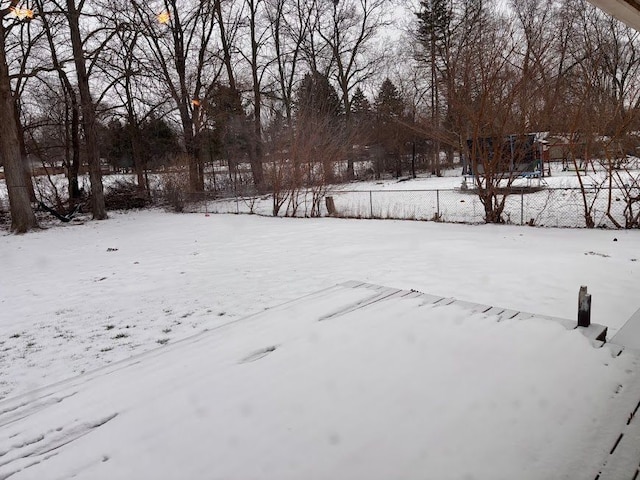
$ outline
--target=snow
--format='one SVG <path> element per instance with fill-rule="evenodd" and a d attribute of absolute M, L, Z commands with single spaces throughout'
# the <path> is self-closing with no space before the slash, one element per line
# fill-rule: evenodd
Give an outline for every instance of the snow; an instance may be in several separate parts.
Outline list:
<path fill-rule="evenodd" d="M 5 436 L 0 439 L 0 477 L 18 480 L 48 478 L 108 479 L 119 478 L 373 479 L 403 478 L 484 479 L 594 478 L 616 437 L 607 427 L 603 414 L 614 405 L 618 391 L 634 387 L 635 357 L 625 353 L 615 358 L 607 348 L 595 349 L 581 333 L 543 319 L 501 320 L 457 306 L 432 304 L 424 299 L 391 297 L 359 309 L 348 308 L 373 298 L 378 293 L 366 288 L 335 287 L 143 355 L 0 404 L 0 419 Z M 290 229 L 301 222 L 283 223 Z"/>
<path fill-rule="evenodd" d="M 542 315 L 575 319 L 579 285 L 587 285 L 593 297 L 593 322 L 610 326 L 610 338 L 637 308 L 640 232 L 561 229 L 370 220 L 272 218 L 246 215 L 175 214 L 151 210 L 112 214 L 108 221 L 62 225 L 21 236 L 0 235 L 0 396 L 0 477 L 18 480 L 48 478 L 245 478 L 249 479 L 394 478 L 490 479 L 594 478 L 619 433 L 607 412 L 617 412 L 622 423 L 640 398 L 638 358 L 627 349 L 617 358 L 607 347 L 595 348 L 586 336 Z M 434 304 L 432 294 L 537 314 L 520 320 L 480 313 L 466 302 Z M 431 294 L 399 297 L 370 288 L 334 286 L 352 279 Z M 634 400 L 631 408 L 620 408 L 621 394 Z"/>
<path fill-rule="evenodd" d="M 112 363 L 330 286 L 353 279 L 540 314 L 575 319 L 579 285 L 587 285 L 593 297 L 592 322 L 609 326 L 611 337 L 639 307 L 637 288 L 640 271 L 640 231 L 565 230 L 489 225 L 472 226 L 419 222 L 318 219 L 292 219 L 226 215 L 172 214 L 159 211 L 142 211 L 126 214 L 112 213 L 109 221 L 56 227 L 22 236 L 0 235 L 0 397 L 13 396 Z"/>

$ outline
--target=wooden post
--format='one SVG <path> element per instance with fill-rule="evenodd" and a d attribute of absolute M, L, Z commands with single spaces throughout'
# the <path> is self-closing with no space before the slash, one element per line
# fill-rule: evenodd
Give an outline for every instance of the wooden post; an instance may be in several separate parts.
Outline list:
<path fill-rule="evenodd" d="M 578 327 L 590 327 L 591 307 L 591 295 L 587 293 L 587 286 L 581 286 L 579 291 L 578 308 Z"/>
<path fill-rule="evenodd" d="M 331 216 L 335 215 L 336 212 L 334 200 L 332 196 L 328 196 L 326 197 L 325 198 L 326 206 L 328 214 Z"/>

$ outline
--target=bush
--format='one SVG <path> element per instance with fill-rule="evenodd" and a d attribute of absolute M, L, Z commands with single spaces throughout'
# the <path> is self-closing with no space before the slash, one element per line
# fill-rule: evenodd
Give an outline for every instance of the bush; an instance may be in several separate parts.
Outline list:
<path fill-rule="evenodd" d="M 5 206 L 4 202 L 2 198 L 0 198 L 0 225 L 2 225 L 9 224 L 10 218 L 9 213 Z"/>
<path fill-rule="evenodd" d="M 187 200 L 187 194 L 189 185 L 187 173 L 180 171 L 163 174 L 159 184 L 159 194 L 163 203 L 175 212 L 180 213 L 184 211 Z"/>
<path fill-rule="evenodd" d="M 119 180 L 109 187 L 105 193 L 105 205 L 108 210 L 124 210 L 144 208 L 150 203 L 149 197 L 145 191 L 141 189 L 133 182 L 124 180 Z"/>

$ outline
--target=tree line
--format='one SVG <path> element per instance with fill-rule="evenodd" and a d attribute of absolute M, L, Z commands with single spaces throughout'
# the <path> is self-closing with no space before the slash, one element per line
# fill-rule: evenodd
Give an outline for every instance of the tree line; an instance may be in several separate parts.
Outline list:
<path fill-rule="evenodd" d="M 486 154 L 484 175 L 474 180 L 489 221 L 499 221 L 506 197 L 502 188 L 506 174 L 485 152 L 470 152 L 477 143 L 469 140 L 533 132 L 556 132 L 575 146 L 574 160 L 590 152 L 613 160 L 630 151 L 630 138 L 638 132 L 638 68 L 640 67 L 638 34 L 582 0 L 424 0 L 410 4 L 390 0 L 18 0 L 0 3 L 0 158 L 4 167 L 13 231 L 24 232 L 36 226 L 32 203 L 37 199 L 28 167 L 28 158 L 61 162 L 69 184 L 66 198 L 71 209 L 82 199 L 78 180 L 83 165 L 89 166 L 91 212 L 96 220 L 106 218 L 100 159 L 125 162 L 135 172 L 139 189 L 146 192 L 145 171 L 179 156 L 189 183 L 184 188 L 195 193 L 207 189 L 214 162 L 225 162 L 228 174 L 248 164 L 251 184 L 257 193 L 272 193 L 275 214 L 298 188 L 315 188 L 320 199 L 323 185 L 354 178 L 356 161 L 366 159 L 377 177 L 388 171 L 402 175 L 403 161 L 417 146 L 428 159 L 428 168 L 439 175 L 442 163 L 467 155 L 475 162 L 479 153 Z"/>

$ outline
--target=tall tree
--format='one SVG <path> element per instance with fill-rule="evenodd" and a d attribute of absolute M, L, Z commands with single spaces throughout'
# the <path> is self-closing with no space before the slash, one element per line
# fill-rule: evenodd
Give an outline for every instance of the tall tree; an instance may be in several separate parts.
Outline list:
<path fill-rule="evenodd" d="M 275 73 L 273 74 L 275 86 L 273 95 L 278 102 L 276 108 L 280 116 L 284 117 L 289 125 L 292 121 L 295 98 L 295 89 L 296 83 L 299 79 L 299 72 L 303 54 L 303 45 L 310 31 L 309 18 L 302 15 L 303 9 L 303 0 L 267 0 L 266 12 L 271 31 L 271 40 L 275 57 Z"/>
<path fill-rule="evenodd" d="M 316 71 L 305 75 L 298 89 L 297 112 L 298 119 L 304 118 L 317 119 L 322 119 L 326 118 L 337 119 L 341 109 L 341 104 L 337 93 L 335 89 L 329 82 L 326 76 L 321 73 Z"/>
<path fill-rule="evenodd" d="M 29 192 L 25 180 L 23 160 L 20 146 L 19 133 L 19 119 L 16 114 L 16 104 L 13 96 L 5 46 L 6 36 L 5 19 L 12 13 L 12 9 L 16 8 L 18 1 L 13 0 L 7 8 L 0 10 L 0 124 L 4 130 L 0 136 L 0 159 L 3 161 L 11 215 L 11 229 L 17 233 L 24 233 L 36 227 L 36 219 L 30 201 Z"/>
<path fill-rule="evenodd" d="M 54 40 L 57 35 L 62 35 L 60 23 L 54 21 L 53 15 L 42 14 L 39 19 L 43 26 L 46 40 L 49 48 L 51 67 L 57 74 L 60 87 L 61 99 L 64 105 L 64 119 L 60 126 L 64 133 L 64 158 L 63 162 L 66 167 L 66 171 L 68 183 L 68 192 L 70 203 L 74 205 L 80 200 L 81 194 L 78 180 L 81 161 L 80 146 L 81 142 L 80 135 L 80 123 L 81 119 L 77 88 L 71 83 L 70 75 L 64 67 L 64 61 L 60 59 L 58 51 L 59 43 Z M 39 12 L 45 12 L 43 0 L 35 0 Z M 42 113 L 46 116 L 50 114 L 51 110 Z M 54 92 L 59 90 L 53 87 Z M 43 79 L 44 84 L 48 82 Z"/>
<path fill-rule="evenodd" d="M 421 0 L 421 10 L 417 13 L 419 24 L 418 35 L 427 53 L 424 58 L 428 63 L 430 71 L 430 79 L 431 119 L 432 127 L 435 133 L 433 140 L 434 145 L 433 154 L 434 173 L 440 176 L 440 134 L 441 114 L 440 83 L 443 76 L 446 78 L 445 60 L 447 43 L 451 34 L 450 30 L 452 17 L 451 0 Z"/>
<path fill-rule="evenodd" d="M 86 57 L 86 45 L 81 32 L 81 24 L 82 8 L 86 6 L 83 0 L 76 4 L 76 0 L 66 0 L 66 8 L 62 7 L 69 26 L 70 37 L 80 101 L 80 106 L 82 114 L 82 123 L 84 134 L 91 187 L 91 206 L 93 218 L 97 220 L 102 220 L 108 218 L 105 205 L 103 184 L 100 163 L 100 155 L 98 141 L 97 125 L 95 105 L 92 96 Z M 95 56 L 100 52 L 94 52 Z"/>
<path fill-rule="evenodd" d="M 407 128 L 402 124 L 405 107 L 404 102 L 397 88 L 389 78 L 386 78 L 381 85 L 375 100 L 376 124 L 376 137 L 379 141 L 385 156 L 393 159 L 396 177 L 402 176 L 402 167 L 401 156 L 403 147 L 407 140 Z M 383 168 L 382 164 L 378 166 L 376 173 L 379 176 Z"/>
<path fill-rule="evenodd" d="M 344 159 L 345 151 L 350 149 L 349 139 L 346 135 L 340 116 L 341 112 L 341 105 L 338 94 L 325 75 L 317 71 L 306 75 L 298 87 L 296 109 L 296 125 L 292 132 L 291 145 L 295 146 L 296 154 L 298 158 L 294 159 L 294 168 L 303 163 L 308 164 L 308 183 L 314 183 L 316 176 L 313 172 L 313 164 L 320 162 L 323 170 L 322 181 L 330 183 L 335 180 L 334 175 L 334 167 L 336 163 Z M 296 171 L 293 176 L 298 176 Z"/>
<path fill-rule="evenodd" d="M 351 121 L 356 133 L 356 137 L 361 139 L 367 142 L 370 136 L 370 129 L 372 125 L 372 108 L 371 104 L 360 87 L 357 87 L 351 100 L 351 117 L 352 115 Z"/>
<path fill-rule="evenodd" d="M 350 129 L 352 92 L 358 84 L 369 79 L 377 73 L 382 59 L 385 55 L 384 51 L 374 51 L 374 43 L 382 28 L 389 25 L 388 12 L 394 6 L 387 0 L 335 0 L 331 2 L 316 1 L 316 8 L 320 9 L 319 16 L 322 20 L 318 25 L 318 34 L 326 44 L 331 55 L 326 69 L 338 86 L 347 129 Z M 353 162 L 349 160 L 347 168 L 349 176 L 353 177 Z"/>
<path fill-rule="evenodd" d="M 260 56 L 269 32 L 269 28 L 261 28 L 259 21 L 261 12 L 264 6 L 264 0 L 245 0 L 245 5 L 248 11 L 250 49 L 248 54 L 243 55 L 249 65 L 251 75 L 253 106 L 253 132 L 249 155 L 254 183 L 259 192 L 265 190 L 262 160 L 263 156 L 262 133 L 262 82 L 264 71 L 264 64 Z"/>
<path fill-rule="evenodd" d="M 206 95 L 207 87 L 218 79 L 220 72 L 220 64 L 217 51 L 213 47 L 212 39 L 215 31 L 216 20 L 215 2 L 203 0 L 191 2 L 182 2 L 178 0 L 159 0 L 150 5 L 146 2 L 134 0 L 131 5 L 136 9 L 146 45 L 141 51 L 155 67 L 160 84 L 168 93 L 177 111 L 182 132 L 184 147 L 188 163 L 190 188 L 194 191 L 202 191 L 204 187 L 204 164 L 199 147 L 198 136 L 203 126 L 201 120 L 202 100 Z"/>

